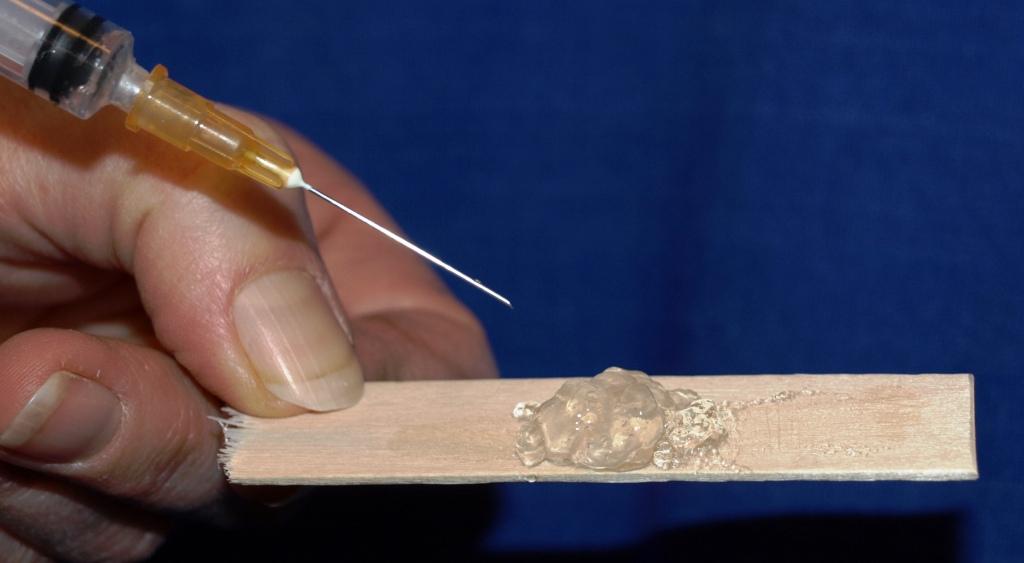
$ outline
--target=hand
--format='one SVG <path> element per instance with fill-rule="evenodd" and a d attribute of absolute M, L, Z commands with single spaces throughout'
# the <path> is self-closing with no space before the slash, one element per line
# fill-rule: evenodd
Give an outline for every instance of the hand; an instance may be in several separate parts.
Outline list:
<path fill-rule="evenodd" d="M 273 191 L 180 152 L 151 137 L 125 131 L 122 114 L 110 111 L 83 122 L 6 83 L 0 85 L 0 486 L 0 559 L 140 559 L 157 548 L 169 523 L 166 515 L 206 507 L 225 498 L 228 489 L 215 459 L 221 440 L 218 426 L 209 419 L 225 404 L 250 414 L 273 417 L 352 406 L 361 396 L 363 379 L 491 377 L 497 373 L 480 325 L 418 258 L 326 205 L 314 204 L 307 214 L 302 191 Z M 395 226 L 371 196 L 337 164 L 298 135 L 279 127 L 281 143 L 292 147 L 307 179 L 388 227 Z M 265 123 L 249 120 L 259 133 L 274 134 Z"/>

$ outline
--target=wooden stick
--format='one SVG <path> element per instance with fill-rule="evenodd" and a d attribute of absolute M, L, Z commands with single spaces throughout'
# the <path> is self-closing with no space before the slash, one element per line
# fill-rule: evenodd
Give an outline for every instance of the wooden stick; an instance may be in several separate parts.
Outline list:
<path fill-rule="evenodd" d="M 565 380 L 560 378 L 368 383 L 363 401 L 349 410 L 281 419 L 262 419 L 236 414 L 225 423 L 226 445 L 221 459 L 230 481 L 242 484 L 286 484 L 309 485 L 416 483 L 443 484 L 519 481 L 563 481 L 596 482 L 764 480 L 965 480 L 977 478 L 972 375 L 766 375 L 734 376 L 657 377 L 666 388 L 687 388 L 716 401 L 763 401 L 736 411 L 736 428 L 727 439 L 735 468 L 707 468 L 696 471 L 668 471 L 650 467 L 627 472 L 597 471 L 544 463 L 527 469 L 513 454 L 514 437 L 520 425 L 510 414 L 517 402 L 547 400 Z"/>

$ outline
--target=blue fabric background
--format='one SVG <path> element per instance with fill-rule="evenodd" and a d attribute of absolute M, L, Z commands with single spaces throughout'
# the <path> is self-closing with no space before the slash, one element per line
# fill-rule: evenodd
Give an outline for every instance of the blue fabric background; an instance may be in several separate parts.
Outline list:
<path fill-rule="evenodd" d="M 1024 142 L 1024 42 L 1024 5 L 1016 2 L 910 1 L 543 1 L 169 1 L 161 3 L 97 0 L 89 6 L 135 32 L 140 63 L 168 65 L 174 78 L 211 97 L 266 113 L 298 127 L 356 173 L 392 211 L 413 239 L 508 295 L 517 307 L 511 312 L 448 277 L 447 281 L 486 323 L 504 376 L 591 375 L 612 364 L 666 374 L 829 372 L 975 372 L 980 481 L 971 483 L 685 484 L 630 486 L 511 485 L 494 488 L 494 509 L 474 542 L 485 553 L 576 553 L 626 549 L 679 530 L 751 519 L 768 526 L 779 518 L 826 515 L 902 525 L 925 522 L 921 532 L 963 560 L 1003 561 L 1024 558 L 1024 514 L 1021 346 L 1024 341 Z"/>

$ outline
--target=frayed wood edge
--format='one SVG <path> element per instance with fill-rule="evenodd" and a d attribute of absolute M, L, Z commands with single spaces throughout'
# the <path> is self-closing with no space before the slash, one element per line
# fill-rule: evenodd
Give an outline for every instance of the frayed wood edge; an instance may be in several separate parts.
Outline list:
<path fill-rule="evenodd" d="M 218 453 L 218 462 L 230 482 L 231 480 L 231 460 L 250 430 L 256 426 L 252 417 L 230 407 L 222 407 L 223 417 L 210 416 L 209 418 L 220 426 L 223 434 L 223 444 Z"/>

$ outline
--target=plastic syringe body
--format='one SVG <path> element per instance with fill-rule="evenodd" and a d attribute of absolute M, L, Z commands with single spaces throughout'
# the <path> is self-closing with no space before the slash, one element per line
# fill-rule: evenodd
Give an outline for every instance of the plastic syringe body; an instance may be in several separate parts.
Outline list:
<path fill-rule="evenodd" d="M 227 169 L 238 171 L 265 185 L 276 188 L 302 187 L 302 179 L 295 161 L 282 149 L 260 138 L 248 127 L 220 110 L 211 102 L 170 79 L 165 68 L 158 65 L 150 74 L 137 64 L 132 51 L 134 39 L 129 32 L 76 4 L 54 3 L 43 0 L 0 0 L 0 74 L 18 84 L 33 91 L 80 118 L 88 119 L 104 106 L 113 105 L 127 112 L 126 126 L 133 131 L 147 131 L 185 151 L 192 151 Z"/>

